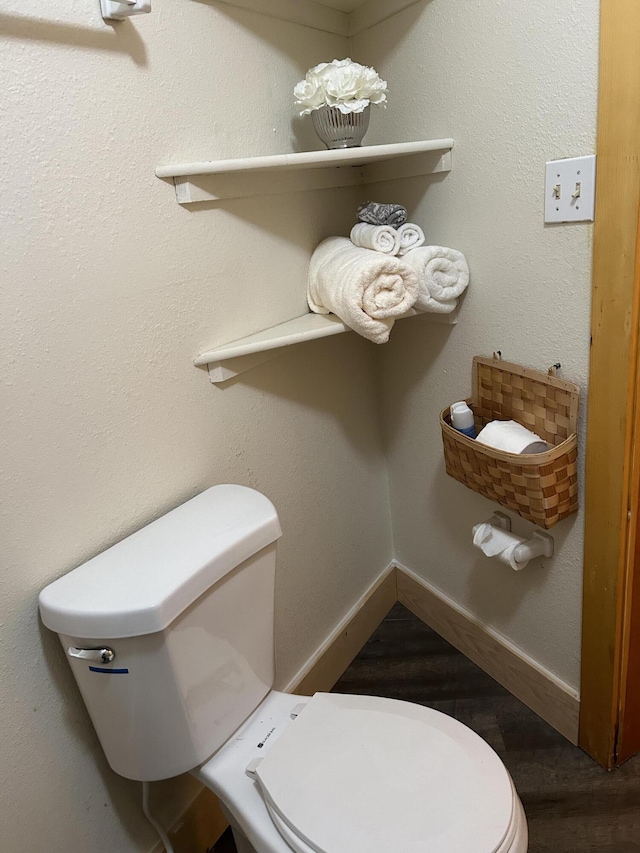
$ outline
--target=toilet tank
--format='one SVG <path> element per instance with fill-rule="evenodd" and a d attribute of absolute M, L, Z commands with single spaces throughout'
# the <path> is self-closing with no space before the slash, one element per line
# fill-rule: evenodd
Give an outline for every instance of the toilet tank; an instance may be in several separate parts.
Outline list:
<path fill-rule="evenodd" d="M 274 675 L 274 592 L 276 543 L 282 532 L 274 505 L 256 490 L 234 485 L 219 485 L 205 491 L 49 585 L 40 594 L 40 613 L 45 626 L 58 633 L 109 763 L 116 772 L 130 779 L 151 781 L 170 777 L 194 768 L 217 751 L 253 711 L 272 687 Z"/>

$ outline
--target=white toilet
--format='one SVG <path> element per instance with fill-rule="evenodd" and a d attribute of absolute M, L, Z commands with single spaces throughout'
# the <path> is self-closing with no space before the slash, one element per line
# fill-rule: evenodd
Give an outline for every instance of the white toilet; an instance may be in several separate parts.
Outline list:
<path fill-rule="evenodd" d="M 415 704 L 369 696 L 317 694 L 312 698 L 274 692 L 273 634 L 276 542 L 282 533 L 274 506 L 264 495 L 242 486 L 222 485 L 207 490 L 45 588 L 39 598 L 44 625 L 58 633 L 109 762 L 115 771 L 134 780 L 153 781 L 190 771 L 217 794 L 231 823 L 239 853 L 526 853 L 527 821 L 507 770 L 493 750 L 471 730 L 446 715 Z"/>

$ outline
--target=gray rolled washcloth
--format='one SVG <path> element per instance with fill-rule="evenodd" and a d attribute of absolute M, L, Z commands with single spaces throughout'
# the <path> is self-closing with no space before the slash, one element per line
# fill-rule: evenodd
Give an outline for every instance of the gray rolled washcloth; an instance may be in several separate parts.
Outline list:
<path fill-rule="evenodd" d="M 358 221 L 373 225 L 386 225 L 397 229 L 405 223 L 407 219 L 407 209 L 399 204 L 388 204 L 369 201 L 358 208 Z"/>

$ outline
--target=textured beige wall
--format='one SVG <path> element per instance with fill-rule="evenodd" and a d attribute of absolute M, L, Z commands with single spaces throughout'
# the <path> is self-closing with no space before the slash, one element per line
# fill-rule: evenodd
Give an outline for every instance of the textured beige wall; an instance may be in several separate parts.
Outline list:
<path fill-rule="evenodd" d="M 583 516 L 564 521 L 555 529 L 556 557 L 517 574 L 475 552 L 469 540 L 472 525 L 489 517 L 496 506 L 445 476 L 438 422 L 439 410 L 471 392 L 471 358 L 501 350 L 505 358 L 541 369 L 561 361 L 562 376 L 582 385 L 582 448 L 588 367 L 591 241 L 592 226 L 585 224 L 543 226 L 544 163 L 550 159 L 593 153 L 596 115 L 598 1 L 471 0 L 463 3 L 426 0 L 357 38 L 353 55 L 376 66 L 390 84 L 390 108 L 372 115 L 371 142 L 451 136 L 455 139 L 453 171 L 441 180 L 417 179 L 392 188 L 380 187 L 377 194 L 407 201 L 433 244 L 451 245 L 467 253 L 473 278 L 456 328 L 435 327 L 418 318 L 399 325 L 380 357 L 384 379 L 384 410 L 396 557 L 575 688 L 579 678 Z M 533 526 L 517 521 L 513 529 L 527 536 Z"/>
<path fill-rule="evenodd" d="M 293 86 L 311 64 L 347 51 L 342 39 L 212 3 L 158 0 L 151 15 L 111 27 L 101 22 L 97 0 L 70 0 L 55 8 L 30 0 L 5 0 L 0 16 L 0 61 L 3 83 L 0 131 L 0 376 L 4 421 L 0 434 L 1 542 L 0 761 L 4 779 L 0 796 L 0 849 L 17 853 L 35 850 L 125 853 L 150 850 L 155 837 L 139 813 L 139 786 L 117 778 L 107 767 L 56 639 L 38 624 L 37 593 L 44 584 L 211 484 L 231 481 L 259 488 L 277 504 L 283 526 L 277 582 L 278 678 L 282 684 L 293 675 L 391 558 L 387 492 L 370 345 L 352 335 L 311 344 L 262 366 L 221 390 L 190 362 L 200 351 L 305 312 L 304 276 L 311 247 L 352 218 L 352 197 L 337 191 L 249 199 L 192 211 L 177 206 L 172 188 L 154 177 L 156 164 L 283 151 L 317 144 L 309 127 L 291 126 Z"/>
<path fill-rule="evenodd" d="M 0 15 L 3 89 L 0 156 L 1 311 L 0 362 L 4 417 L 0 441 L 3 615 L 0 630 L 0 760 L 6 780 L 1 796 L 0 847 L 4 850 L 147 851 L 154 837 L 139 814 L 139 786 L 119 779 L 106 766 L 62 653 L 37 618 L 36 595 L 45 583 L 212 483 L 230 481 L 258 487 L 275 501 L 283 521 L 278 580 L 278 659 L 280 684 L 293 674 L 391 557 L 387 494 L 379 424 L 378 369 L 383 371 L 383 401 L 397 556 L 571 684 L 577 684 L 582 532 L 580 517 L 557 528 L 558 557 L 519 576 L 478 558 L 468 545 L 469 528 L 494 508 L 444 476 L 436 411 L 470 389 L 470 356 L 500 348 L 507 357 L 537 366 L 563 361 L 565 376 L 587 385 L 590 226 L 542 227 L 543 161 L 594 149 L 597 0 L 566 3 L 483 0 L 422 2 L 355 40 L 353 57 L 376 64 L 390 81 L 391 107 L 374 115 L 369 142 L 454 135 L 457 143 L 450 176 L 407 182 L 393 192 L 413 204 L 432 241 L 458 246 L 468 254 L 474 277 L 458 326 L 450 330 L 418 318 L 397 325 L 390 345 L 378 352 L 352 335 L 309 344 L 262 366 L 221 390 L 190 364 L 197 352 L 305 311 L 303 281 L 309 251 L 321 237 L 348 227 L 352 193 L 338 191 L 249 199 L 191 211 L 176 206 L 171 188 L 153 177 L 155 164 L 314 147 L 309 124 L 291 123 L 291 87 L 311 64 L 346 53 L 345 40 L 218 4 L 159 0 L 151 15 L 112 28 L 103 24 L 93 1 L 71 0 L 54 13 L 30 0 L 6 0 Z M 191 789 L 173 785 L 161 793 L 179 803 Z"/>

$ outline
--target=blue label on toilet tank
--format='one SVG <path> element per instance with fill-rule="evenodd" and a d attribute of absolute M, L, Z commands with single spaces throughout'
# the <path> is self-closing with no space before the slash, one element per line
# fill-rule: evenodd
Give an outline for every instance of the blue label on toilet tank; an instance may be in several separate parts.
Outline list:
<path fill-rule="evenodd" d="M 118 669 L 112 668 L 104 668 L 92 666 L 89 666 L 89 670 L 93 672 L 101 673 L 116 674 L 129 674 L 129 669 L 125 668 Z"/>

